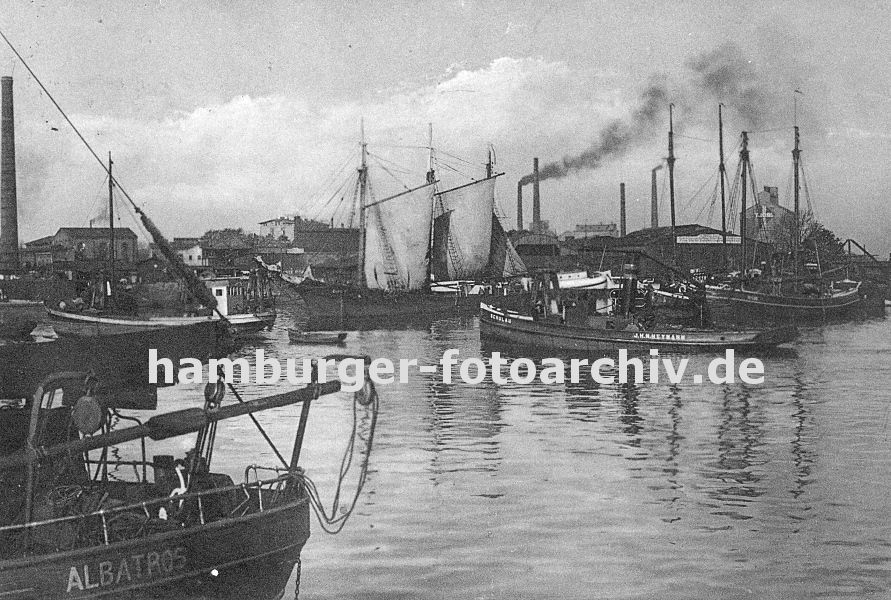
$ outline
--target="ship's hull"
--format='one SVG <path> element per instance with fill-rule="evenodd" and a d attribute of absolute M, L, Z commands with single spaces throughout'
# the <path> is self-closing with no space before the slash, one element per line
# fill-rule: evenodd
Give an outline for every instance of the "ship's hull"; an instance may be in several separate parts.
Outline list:
<path fill-rule="evenodd" d="M 475 295 L 465 296 L 417 291 L 396 293 L 345 287 L 339 288 L 315 283 L 308 285 L 304 284 L 297 286 L 296 291 L 302 300 L 298 307 L 304 314 L 301 329 L 305 331 L 354 330 L 389 328 L 397 329 L 429 326 L 434 321 L 451 317 L 476 315 L 481 296 Z"/>
<path fill-rule="evenodd" d="M 135 387 L 146 386 L 149 380 L 149 350 L 156 350 L 158 358 L 168 358 L 173 365 L 179 365 L 182 358 L 206 359 L 223 357 L 233 351 L 235 346 L 226 327 L 218 320 L 177 327 L 144 328 L 114 333 L 66 337 L 44 342 L 15 342 L 0 344 L 0 398 L 28 397 L 43 378 L 50 373 L 64 371 L 92 371 L 98 379 L 110 386 Z"/>
<path fill-rule="evenodd" d="M 649 330 L 637 331 L 598 329 L 565 325 L 558 322 L 536 320 L 529 316 L 480 303 L 480 329 L 482 338 L 531 349 L 594 353 L 622 349 L 639 352 L 654 349 L 672 352 L 707 352 L 722 351 L 729 348 L 741 350 L 763 350 L 793 341 L 797 335 L 796 328 L 789 326 L 764 330 L 739 331 L 694 329 Z"/>
<path fill-rule="evenodd" d="M 56 333 L 64 336 L 105 335 L 119 333 L 127 333 L 136 331 L 193 325 L 201 323 L 220 321 L 220 315 L 187 317 L 153 317 L 146 319 L 132 319 L 103 317 L 99 316 L 46 309 L 52 321 L 52 326 Z M 276 319 L 276 314 L 273 310 L 264 312 L 229 315 L 226 319 L 234 333 L 239 336 L 260 332 L 265 329 L 271 329 Z"/>
<path fill-rule="evenodd" d="M 0 598 L 19 600 L 88 599 L 99 598 L 155 599 L 168 598 L 280 598 L 301 550 L 309 536 L 309 506 L 305 497 L 284 505 L 241 517 L 226 518 L 203 525 L 151 535 L 137 539 L 42 555 L 32 555 L 22 559 L 0 561 Z"/>
<path fill-rule="evenodd" d="M 713 315 L 717 318 L 758 322 L 785 323 L 818 323 L 828 321 L 849 319 L 860 315 L 867 303 L 859 285 L 845 292 L 831 296 L 792 296 L 708 286 L 706 290 L 707 298 L 713 308 Z"/>
<path fill-rule="evenodd" d="M 0 338 L 7 339 L 25 339 L 38 323 L 46 318 L 46 316 L 42 302 L 22 300 L 0 301 Z"/>

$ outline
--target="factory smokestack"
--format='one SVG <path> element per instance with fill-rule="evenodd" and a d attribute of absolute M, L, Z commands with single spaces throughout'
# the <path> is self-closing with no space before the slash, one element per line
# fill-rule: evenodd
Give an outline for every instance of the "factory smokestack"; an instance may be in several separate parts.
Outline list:
<path fill-rule="evenodd" d="M 16 183 L 13 105 L 12 77 L 4 76 L 0 80 L 0 102 L 2 102 L 2 123 L 0 123 L 0 272 L 11 273 L 19 270 Z"/>
<path fill-rule="evenodd" d="M 659 225 L 658 210 L 658 198 L 657 179 L 656 172 L 662 168 L 661 163 L 652 169 L 651 176 L 651 227 L 656 229 Z"/>
<path fill-rule="evenodd" d="M 539 185 L 540 181 L 539 176 L 539 160 L 537 157 L 533 159 L 533 220 L 532 230 L 538 232 L 540 228 L 541 215 L 540 212 L 540 196 Z"/>
<path fill-rule="evenodd" d="M 624 182 L 620 184 L 620 236 L 625 238 L 626 232 L 626 209 L 625 186 Z"/>
<path fill-rule="evenodd" d="M 523 191 L 522 193 L 523 182 L 518 180 L 517 191 L 517 231 L 523 231 Z"/>

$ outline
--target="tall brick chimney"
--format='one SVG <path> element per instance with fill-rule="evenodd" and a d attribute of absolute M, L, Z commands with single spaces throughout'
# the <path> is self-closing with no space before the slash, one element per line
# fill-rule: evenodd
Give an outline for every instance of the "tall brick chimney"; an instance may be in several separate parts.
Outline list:
<path fill-rule="evenodd" d="M 620 183 L 620 236 L 625 238 L 626 232 L 626 208 L 625 187 L 625 183 Z"/>
<path fill-rule="evenodd" d="M 538 232 L 540 228 L 540 223 L 541 219 L 540 208 L 539 175 L 539 160 L 537 157 L 533 159 L 533 219 L 532 230 Z"/>
<path fill-rule="evenodd" d="M 18 271 L 20 267 L 19 261 L 17 211 L 13 101 L 12 76 L 3 76 L 0 80 L 0 102 L 2 102 L 2 123 L 0 123 L 0 272 L 10 273 Z"/>
<path fill-rule="evenodd" d="M 522 186 L 523 188 L 522 180 L 519 180 L 517 187 L 517 231 L 523 231 L 523 197 Z"/>

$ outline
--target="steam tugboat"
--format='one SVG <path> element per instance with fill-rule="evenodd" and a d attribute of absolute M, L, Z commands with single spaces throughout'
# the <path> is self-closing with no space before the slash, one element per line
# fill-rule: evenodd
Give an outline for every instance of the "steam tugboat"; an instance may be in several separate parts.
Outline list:
<path fill-rule="evenodd" d="M 530 310 L 518 311 L 481 303 L 480 326 L 482 338 L 525 347 L 545 350 L 594 352 L 618 349 L 643 350 L 656 349 L 681 352 L 713 351 L 728 349 L 762 350 L 793 341 L 797 335 L 796 327 L 788 326 L 767 329 L 739 330 L 724 330 L 707 327 L 707 316 L 703 314 L 700 326 L 660 326 L 653 306 L 652 293 L 639 290 L 636 265 L 626 265 L 621 287 L 612 293 L 612 302 L 605 310 L 582 295 L 569 296 L 561 289 L 555 273 L 540 274 L 535 280 L 526 305 Z"/>

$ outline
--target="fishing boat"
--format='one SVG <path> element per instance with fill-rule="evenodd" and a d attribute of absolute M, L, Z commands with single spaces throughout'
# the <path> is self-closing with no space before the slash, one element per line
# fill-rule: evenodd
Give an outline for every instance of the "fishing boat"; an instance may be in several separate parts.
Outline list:
<path fill-rule="evenodd" d="M 117 187 L 113 172 L 113 164 L 110 153 L 106 169 L 108 176 L 109 251 L 107 270 L 91 288 L 93 298 L 89 298 L 87 310 L 61 301 L 59 308 L 47 308 L 47 312 L 53 323 L 54 330 L 60 335 L 96 335 L 147 328 L 170 327 L 195 324 L 208 320 L 226 319 L 236 336 L 244 336 L 272 328 L 276 318 L 275 301 L 266 271 L 257 267 L 246 277 L 214 278 L 207 279 L 202 282 L 214 299 L 213 305 L 200 301 L 208 296 L 205 292 L 195 297 L 201 305 L 195 312 L 204 314 L 184 316 L 135 317 L 118 309 L 124 304 L 117 299 L 115 267 L 114 191 Z M 175 270 L 181 274 L 189 271 L 191 280 L 196 279 L 176 253 L 167 252 L 164 258 L 177 264 Z"/>
<path fill-rule="evenodd" d="M 792 341 L 797 337 L 797 330 L 791 326 L 764 329 L 732 330 L 677 326 L 660 326 L 653 311 L 652 299 L 639 291 L 633 265 L 626 265 L 627 273 L 609 311 L 604 313 L 583 302 L 565 300 L 555 273 L 539 276 L 535 281 L 527 303 L 528 311 L 513 310 L 486 303 L 480 304 L 480 332 L 483 339 L 540 350 L 598 352 L 619 349 L 646 351 L 650 349 L 678 352 L 714 352 L 730 348 L 749 351 L 769 349 Z"/>
<path fill-rule="evenodd" d="M 338 283 L 304 278 L 298 285 L 288 284 L 300 295 L 307 318 L 301 328 L 315 330 L 426 326 L 433 320 L 451 316 L 473 316 L 478 310 L 479 295 L 472 292 L 488 292 L 491 286 L 477 285 L 482 279 L 496 280 L 525 270 L 494 212 L 495 173 L 490 159 L 484 178 L 445 190 L 439 190 L 434 168 L 432 147 L 425 183 L 379 200 L 370 196 L 367 144 L 361 136 L 355 211 L 358 219 L 359 249 L 354 275 L 349 281 Z M 475 284 L 460 285 L 459 280 L 471 281 Z"/>
<path fill-rule="evenodd" d="M 200 311 L 210 314 L 191 316 L 165 316 L 138 318 L 110 316 L 102 312 L 77 312 L 47 308 L 46 312 L 50 316 L 53 329 L 58 335 L 91 335 L 189 325 L 210 321 L 225 320 L 236 336 L 241 337 L 272 328 L 276 319 L 275 300 L 270 292 L 258 291 L 256 284 L 252 283 L 252 277 L 266 278 L 261 269 L 249 278 L 219 278 L 202 281 L 218 303 L 215 312 L 207 309 Z"/>
<path fill-rule="evenodd" d="M 344 343 L 347 336 L 347 332 L 310 332 L 302 331 L 297 329 L 289 328 L 288 333 L 290 342 L 298 344 L 335 345 L 339 345 Z"/>
<path fill-rule="evenodd" d="M 796 323 L 821 322 L 848 318 L 861 313 L 861 309 L 867 304 L 867 294 L 859 281 L 832 282 L 826 278 L 839 268 L 810 275 L 802 275 L 799 255 L 801 246 L 800 175 L 800 135 L 798 125 L 794 127 L 793 166 L 793 187 L 794 205 L 792 229 L 792 273 L 781 273 L 771 277 L 749 277 L 750 270 L 745 269 L 733 283 L 706 286 L 706 294 L 716 313 L 733 320 L 775 323 L 791 322 Z M 743 132 L 740 154 L 741 172 L 741 205 L 740 236 L 743 261 L 747 261 L 746 202 L 747 174 L 750 170 L 747 132 Z M 814 267 L 820 270 L 819 257 Z M 819 252 L 817 245 L 813 243 L 814 252 Z"/>
<path fill-rule="evenodd" d="M 88 372 L 60 372 L 42 378 L 27 401 L 8 403 L 0 413 L 0 478 L 0 540 L 0 597 L 33 600 L 105 598 L 280 598 L 295 566 L 299 585 L 301 551 L 310 534 L 310 512 L 321 508 L 314 485 L 299 464 L 311 402 L 340 389 L 340 382 L 312 383 L 303 388 L 254 400 L 242 400 L 231 386 L 237 401 L 224 403 L 226 386 L 210 383 L 204 408 L 187 408 L 140 419 L 117 411 L 134 406 L 114 393 L 96 394 L 97 379 Z M 302 404 L 290 462 L 273 446 L 281 466 L 242 465 L 245 479 L 237 483 L 225 472 L 212 470 L 217 426 L 223 420 Z M 189 451 L 180 456 L 148 453 L 150 444 L 197 433 Z M 376 398 L 371 387 L 353 398 L 376 414 Z M 373 424 L 362 468 L 366 469 Z"/>

